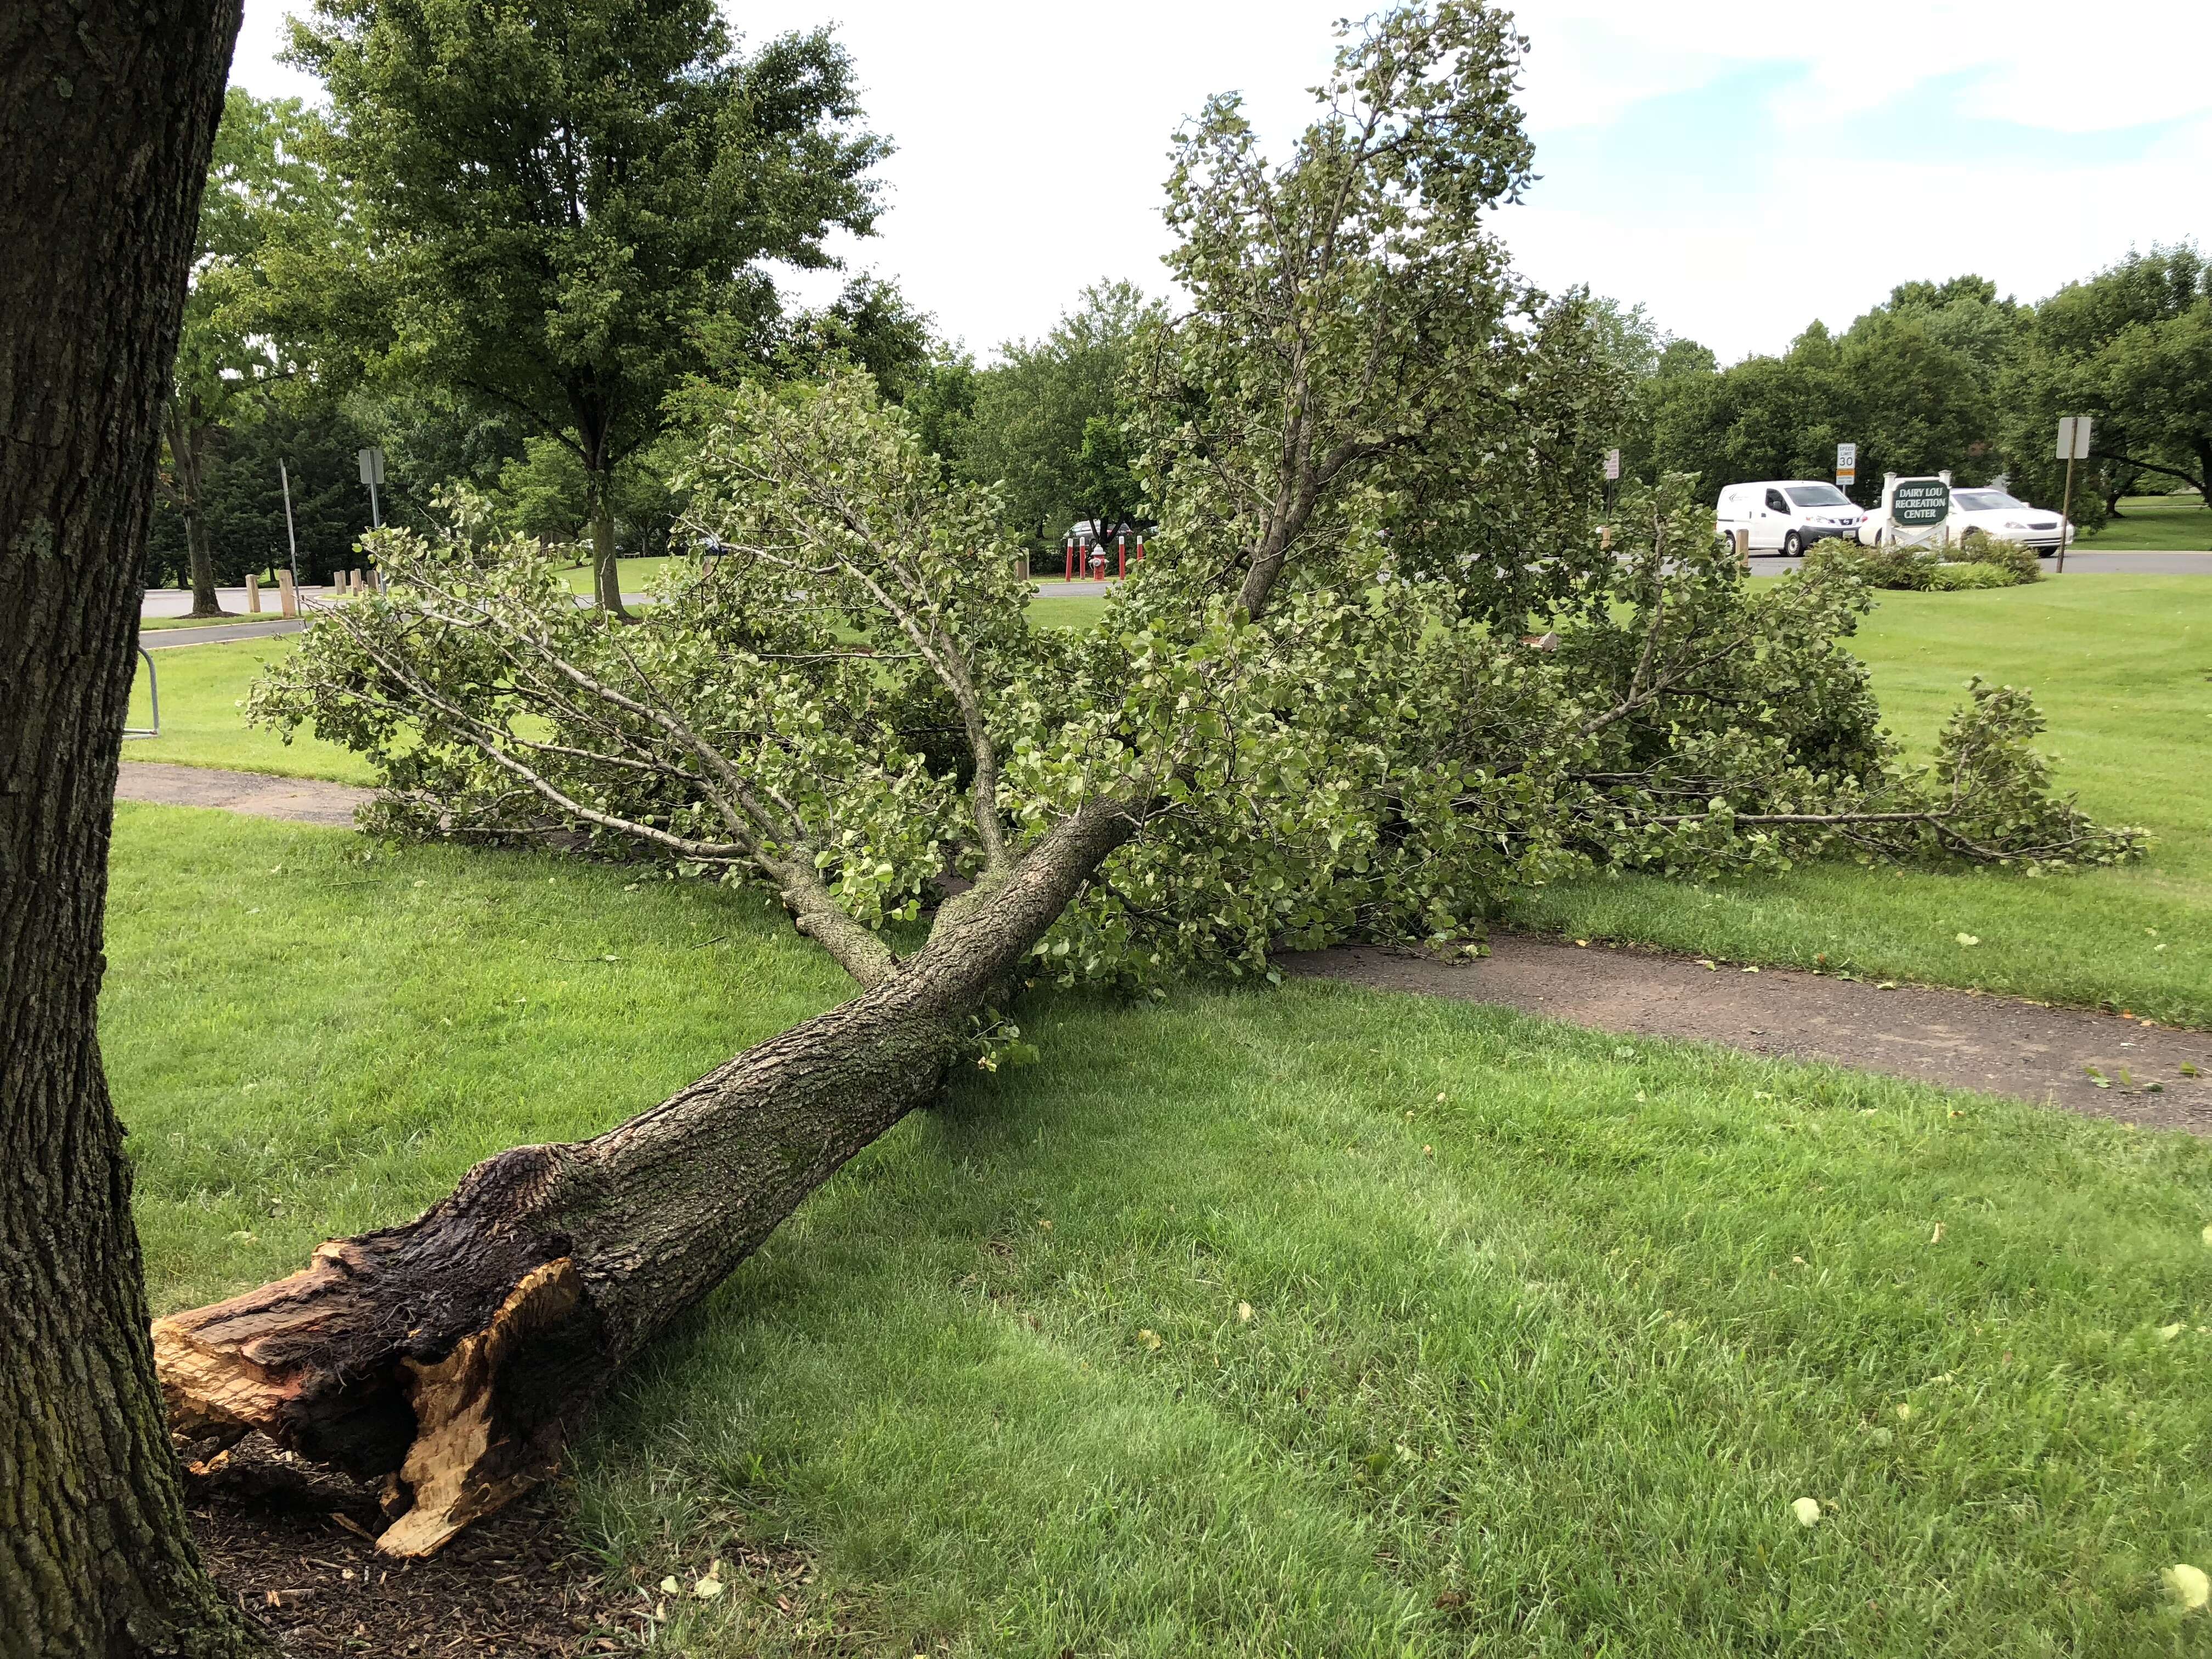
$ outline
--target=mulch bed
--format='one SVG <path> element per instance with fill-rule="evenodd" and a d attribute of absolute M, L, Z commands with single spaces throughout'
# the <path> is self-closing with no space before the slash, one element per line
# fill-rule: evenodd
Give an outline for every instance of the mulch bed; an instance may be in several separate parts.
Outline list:
<path fill-rule="evenodd" d="M 395 1561 L 375 1553 L 373 1539 L 385 1523 L 374 1490 L 297 1460 L 255 1437 L 234 1449 L 219 1474 L 194 1482 L 188 1504 L 199 1547 L 217 1583 L 295 1655 L 362 1656 L 497 1654 L 530 1659 L 627 1650 L 638 1644 L 641 1603 L 633 1592 L 613 1593 L 596 1558 L 577 1539 L 572 1510 L 558 1485 L 542 1487 L 465 1530 L 428 1561 Z"/>

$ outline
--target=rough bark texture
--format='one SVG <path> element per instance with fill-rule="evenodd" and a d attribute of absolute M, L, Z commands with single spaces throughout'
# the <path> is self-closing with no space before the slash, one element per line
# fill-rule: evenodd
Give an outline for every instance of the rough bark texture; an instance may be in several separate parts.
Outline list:
<path fill-rule="evenodd" d="M 130 1176 L 98 1054 L 95 1022 L 112 794 L 130 684 L 161 411 L 174 351 L 204 179 L 240 10 L 238 0 L 13 0 L 0 10 L 0 1654 L 49 1656 L 236 1653 L 247 1638 L 202 1571 L 190 1540 L 152 1365 L 140 1258 L 129 1206 Z"/>
<path fill-rule="evenodd" d="M 592 532 L 593 549 L 594 588 L 597 603 L 611 615 L 625 616 L 611 504 L 608 495 L 611 480 L 604 472 L 596 476 L 592 491 Z"/>
<path fill-rule="evenodd" d="M 618 1366 L 717 1285 L 843 1162 L 935 1095 L 970 1034 L 970 1017 L 995 999 L 1089 874 L 1133 829 L 1126 809 L 1104 800 L 1080 809 L 999 879 L 948 904 L 924 948 L 851 1000 L 748 1051 L 660 1105 L 588 1142 L 513 1149 L 476 1168 L 452 1196 L 407 1225 L 323 1246 L 303 1272 L 222 1304 L 166 1319 L 155 1327 L 157 1356 L 173 1427 L 188 1439 L 229 1441 L 256 1427 L 302 1454 L 369 1479 L 395 1477 L 411 1504 L 379 1542 L 392 1554 L 423 1554 L 528 1485 L 550 1465 L 563 1431 Z"/>

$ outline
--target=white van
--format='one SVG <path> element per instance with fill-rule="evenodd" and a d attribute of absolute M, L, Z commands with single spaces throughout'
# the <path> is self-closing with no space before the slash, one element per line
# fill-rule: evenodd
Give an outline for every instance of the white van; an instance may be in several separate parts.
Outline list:
<path fill-rule="evenodd" d="M 1854 542 L 1866 514 L 1831 483 L 1804 480 L 1782 480 L 1733 484 L 1722 489 L 1717 510 L 1717 528 L 1724 538 L 1739 530 L 1749 531 L 1749 550 L 1797 556 L 1817 540 L 1833 537 Z"/>

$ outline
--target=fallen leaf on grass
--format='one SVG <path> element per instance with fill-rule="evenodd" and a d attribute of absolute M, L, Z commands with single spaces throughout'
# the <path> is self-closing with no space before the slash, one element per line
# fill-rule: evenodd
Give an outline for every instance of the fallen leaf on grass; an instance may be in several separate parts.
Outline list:
<path fill-rule="evenodd" d="M 673 1575 L 663 1577 L 658 1588 L 664 1593 L 677 1593 L 681 1589 L 678 1581 Z"/>
<path fill-rule="evenodd" d="M 2204 1608 L 2212 1597 L 2212 1581 L 2202 1569 L 2189 1564 L 2177 1564 L 2163 1570 L 2161 1577 L 2170 1595 L 2185 1610 L 2193 1611 Z"/>
<path fill-rule="evenodd" d="M 1237 1314 L 1239 1322 L 1249 1323 L 1254 1316 L 1254 1310 L 1249 1303 L 1241 1301 L 1237 1305 Z"/>
<path fill-rule="evenodd" d="M 1931 1244 L 1942 1243 L 1945 1235 L 1946 1224 L 1939 1222 L 1935 1226 L 1929 1241 Z"/>
<path fill-rule="evenodd" d="M 1163 1346 L 1163 1340 L 1153 1331 L 1148 1328 L 1140 1328 L 1138 1334 L 1138 1340 L 1150 1351 L 1158 1352 Z"/>
<path fill-rule="evenodd" d="M 2178 1322 L 2158 1328 L 2157 1334 L 2161 1340 L 2169 1342 L 2174 1340 L 2186 1329 L 2185 1323 Z"/>
<path fill-rule="evenodd" d="M 1801 1526 L 1810 1528 L 1821 1519 L 1821 1508 L 1817 1499 L 1810 1497 L 1802 1497 L 1793 1501 L 1790 1506 L 1793 1515 Z"/>
<path fill-rule="evenodd" d="M 1978 937 L 1961 932 L 1955 935 L 1956 942 L 1964 946 L 1978 946 L 1981 941 Z"/>

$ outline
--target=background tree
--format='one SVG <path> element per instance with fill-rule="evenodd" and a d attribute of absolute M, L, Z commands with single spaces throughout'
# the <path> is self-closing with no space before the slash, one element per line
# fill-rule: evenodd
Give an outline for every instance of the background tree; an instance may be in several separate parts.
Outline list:
<path fill-rule="evenodd" d="M 1124 430 L 1131 406 L 1122 382 L 1139 326 L 1159 309 L 1128 282 L 1092 284 L 1042 338 L 1007 342 L 1000 347 L 1001 362 L 973 375 L 972 412 L 958 441 L 958 462 L 966 477 L 1001 485 L 1011 523 L 1033 550 L 1055 545 L 1073 522 L 1088 520 L 1104 539 L 1136 524 L 1143 500 Z"/>
<path fill-rule="evenodd" d="M 622 610 L 613 522 L 615 478 L 664 428 L 663 399 L 704 361 L 706 325 L 767 331 L 778 311 L 765 260 L 823 268 L 830 229 L 868 232 L 877 209 L 866 172 L 888 147 L 859 131 L 849 60 L 825 31 L 785 36 L 740 58 L 712 0 L 533 0 L 517 5 L 423 7 L 381 0 L 321 0 L 312 23 L 295 23 L 294 54 L 325 80 L 332 104 L 331 164 L 357 193 L 367 252 L 349 272 L 328 274 L 314 285 L 333 301 L 323 321 L 361 366 L 495 404 L 571 453 L 584 476 L 599 604 Z"/>
<path fill-rule="evenodd" d="M 143 552 L 161 429 L 224 81 L 240 15 L 235 0 L 25 0 L 0 12 L 0 1631 L 8 1659 L 104 1659 L 238 1654 L 251 1644 L 236 1615 L 204 1576 L 191 1540 L 152 1366 L 128 1161 L 102 1070 L 96 1022 L 113 789 L 133 669 Z"/>
<path fill-rule="evenodd" d="M 270 398 L 259 412 L 226 428 L 210 447 L 199 468 L 198 514 L 211 580 L 219 585 L 238 586 L 251 571 L 271 579 L 290 559 L 282 478 L 289 476 L 300 580 L 323 583 L 335 571 L 357 563 L 355 544 L 369 526 L 369 506 L 358 476 L 357 452 L 373 435 L 343 404 L 323 397 Z M 149 585 L 190 579 L 189 547 L 183 514 L 164 499 L 154 513 L 147 562 Z"/>
<path fill-rule="evenodd" d="M 2063 288 L 2036 308 L 2023 357 L 2008 384 L 2011 416 L 2004 444 L 2014 477 L 2033 487 L 2039 503 L 2057 504 L 2065 467 L 2055 459 L 2056 421 L 2062 415 L 2091 414 L 2097 422 L 2088 477 L 2076 477 L 2077 515 L 2094 527 L 2123 489 L 2155 479 L 2164 489 L 2186 486 L 2203 493 L 2212 479 L 2212 266 L 2191 243 L 2132 255 L 2087 280 Z"/>
<path fill-rule="evenodd" d="M 210 468 L 216 465 L 227 433 L 262 416 L 273 385 L 299 370 L 295 349 L 273 326 L 265 281 L 266 256 L 274 240 L 290 237 L 312 245 L 338 222 L 339 211 L 331 181 L 312 157 L 321 129 L 319 118 L 297 100 L 264 100 L 234 88 L 227 94 L 202 206 L 183 332 L 163 422 L 164 462 L 159 478 L 161 495 L 180 525 L 196 617 L 220 615 L 215 542 L 210 522 Z"/>
<path fill-rule="evenodd" d="M 1632 451 L 1640 477 L 1678 471 L 1699 476 L 1709 497 L 1727 483 L 1747 478 L 1829 477 L 1841 441 L 1858 445 L 1857 499 L 1869 505 L 1878 500 L 1883 473 L 1916 474 L 1949 470 L 1962 484 L 1985 482 L 2003 468 L 2003 387 L 2019 349 L 2025 313 L 1984 279 L 1968 275 L 1944 282 L 1902 283 L 1838 337 L 1814 321 L 1778 356 L 1753 356 L 1721 371 L 1698 347 L 1686 350 L 1641 384 L 1637 395 L 1638 425 L 1650 437 Z"/>

